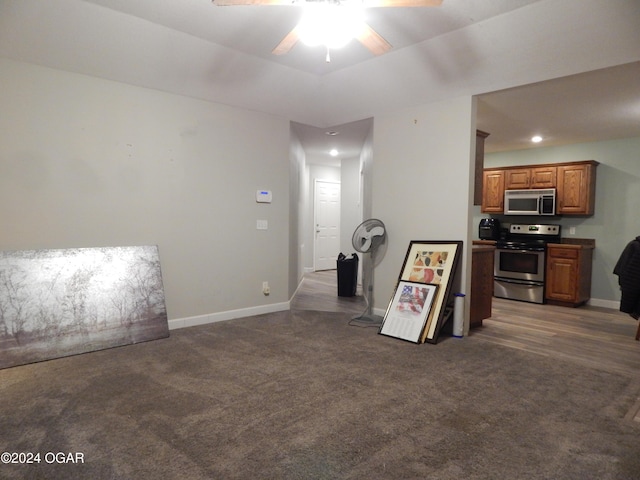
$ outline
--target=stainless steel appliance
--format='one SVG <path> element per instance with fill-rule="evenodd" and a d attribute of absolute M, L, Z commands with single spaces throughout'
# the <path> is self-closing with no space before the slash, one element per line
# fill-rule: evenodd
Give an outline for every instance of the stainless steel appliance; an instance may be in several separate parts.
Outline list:
<path fill-rule="evenodd" d="M 547 189 L 535 190 L 505 190 L 504 211 L 504 215 L 555 215 L 555 211 L 556 189 Z"/>
<path fill-rule="evenodd" d="M 546 243 L 560 243 L 560 225 L 523 224 L 512 224 L 505 238 L 496 241 L 496 248 L 494 270 L 494 296 L 504 298 L 524 301 L 532 303 L 544 303 L 544 290 L 546 255 Z"/>

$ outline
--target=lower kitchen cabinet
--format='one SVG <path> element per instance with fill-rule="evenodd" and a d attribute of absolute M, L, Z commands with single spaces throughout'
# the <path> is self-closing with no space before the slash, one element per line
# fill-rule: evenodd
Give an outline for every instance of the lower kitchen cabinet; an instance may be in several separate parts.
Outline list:
<path fill-rule="evenodd" d="M 491 317 L 492 313 L 492 304 L 494 276 L 494 257 L 495 247 L 491 246 L 474 246 L 472 249 L 472 271 L 471 288 L 470 311 L 470 328 L 481 326 L 483 319 Z"/>
<path fill-rule="evenodd" d="M 547 244 L 545 295 L 546 303 L 575 307 L 583 304 L 590 299 L 593 245 L 569 244 Z"/>

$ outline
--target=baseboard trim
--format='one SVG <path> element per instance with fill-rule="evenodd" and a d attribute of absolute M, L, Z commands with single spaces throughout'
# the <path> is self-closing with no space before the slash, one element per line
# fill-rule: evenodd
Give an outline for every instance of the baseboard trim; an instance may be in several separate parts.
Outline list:
<path fill-rule="evenodd" d="M 240 318 L 275 312 L 290 310 L 290 302 L 279 303 L 227 311 L 169 320 L 168 323 L 170 330 L 208 324 Z"/>
<path fill-rule="evenodd" d="M 214 313 L 175 319 L 169 319 L 168 324 L 170 330 L 219 322 L 233 319 L 283 311 L 290 310 L 291 306 L 291 301 L 273 304 L 246 308 Z M 619 310 L 619 302 L 610 300 L 592 298 L 587 303 L 588 305 L 616 310 Z M 386 309 L 374 308 L 373 313 L 384 317 Z"/>
<path fill-rule="evenodd" d="M 596 307 L 608 308 L 610 309 L 619 310 L 620 302 L 618 301 L 591 298 L 587 303 L 588 305 Z"/>
<path fill-rule="evenodd" d="M 289 304 L 291 304 L 291 302 L 298 292 L 302 286 L 304 281 L 304 276 L 300 278 L 297 286 L 295 291 L 294 292 L 289 301 Z"/>

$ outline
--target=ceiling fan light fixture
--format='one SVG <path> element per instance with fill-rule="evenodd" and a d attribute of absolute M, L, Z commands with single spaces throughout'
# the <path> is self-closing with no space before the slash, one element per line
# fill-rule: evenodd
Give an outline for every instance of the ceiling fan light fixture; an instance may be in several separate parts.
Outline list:
<path fill-rule="evenodd" d="M 364 27 L 363 11 L 359 8 L 340 5 L 322 4 L 308 4 L 301 20 L 297 27 L 301 41 L 309 46 L 323 45 L 331 49 L 338 49 L 343 47 L 360 34 Z"/>

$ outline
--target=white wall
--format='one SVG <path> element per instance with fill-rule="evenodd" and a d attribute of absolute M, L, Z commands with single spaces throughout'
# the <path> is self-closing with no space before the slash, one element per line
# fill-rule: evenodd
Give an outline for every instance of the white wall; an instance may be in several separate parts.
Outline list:
<path fill-rule="evenodd" d="M 174 319 L 269 305 L 285 308 L 288 300 L 289 230 L 289 121 L 276 117 L 94 78 L 0 59 L 0 198 L 1 250 L 11 250 L 154 244 L 159 246 L 169 318 Z M 273 204 L 256 204 L 255 191 L 260 188 L 273 190 Z M 268 231 L 256 231 L 256 219 L 268 219 Z M 262 295 L 262 280 L 271 282 L 271 296 Z"/>
<path fill-rule="evenodd" d="M 290 254 L 289 263 L 289 299 L 293 296 L 298 286 L 302 279 L 304 273 L 303 269 L 304 261 L 303 257 L 304 237 L 303 227 L 305 223 L 304 218 L 305 211 L 304 208 L 305 204 L 304 195 L 308 195 L 305 189 L 305 153 L 301 143 L 293 128 L 290 128 L 290 170 L 289 181 L 290 187 L 289 216 L 290 220 L 289 231 L 289 250 Z"/>
<path fill-rule="evenodd" d="M 352 238 L 355 228 L 362 222 L 361 191 L 360 157 L 346 159 L 341 161 L 341 183 L 340 244 L 340 249 L 346 256 L 355 252 L 352 243 Z"/>
<path fill-rule="evenodd" d="M 372 210 L 373 194 L 372 190 L 373 186 L 373 137 L 374 129 L 372 128 L 366 138 L 361 151 L 360 160 L 360 168 L 362 172 L 362 189 L 361 193 L 362 213 L 363 220 L 372 217 Z M 375 119 L 373 124 L 375 126 Z"/>
<path fill-rule="evenodd" d="M 454 291 L 469 292 L 470 261 L 467 261 L 471 239 L 470 224 L 470 207 L 472 203 L 472 169 L 475 146 L 475 105 L 473 97 L 463 97 L 425 105 L 376 117 L 374 124 L 373 147 L 373 216 L 382 220 L 387 227 L 388 237 L 386 252 L 374 273 L 374 308 L 385 309 L 394 291 L 410 240 L 463 240 L 465 253 L 461 259 L 463 269 Z"/>
<path fill-rule="evenodd" d="M 361 216 L 363 221 L 372 217 L 372 196 L 373 174 L 373 128 L 371 128 L 363 144 L 360 156 L 361 186 L 360 190 Z M 364 278 L 363 272 L 369 268 L 370 255 L 359 254 L 360 261 L 359 263 L 358 282 L 362 287 L 363 293 L 369 292 L 369 280 Z M 376 123 L 374 119 L 372 126 Z"/>
<path fill-rule="evenodd" d="M 563 226 L 562 236 L 569 237 L 569 227 L 575 227 L 575 238 L 591 238 L 596 240 L 596 248 L 594 252 L 591 297 L 591 304 L 617 309 L 620 296 L 620 292 L 616 277 L 612 273 L 616 262 L 625 245 L 640 234 L 637 210 L 640 203 L 640 137 L 632 138 L 586 143 L 557 147 L 542 147 L 516 151 L 487 154 L 485 158 L 485 167 L 499 167 L 503 166 L 566 162 L 582 160 L 595 160 L 600 162 L 597 171 L 595 215 L 588 217 L 559 216 L 545 219 L 547 223 L 558 223 Z M 487 216 L 480 213 L 480 207 L 476 207 L 474 217 L 474 238 L 477 238 L 477 224 L 480 218 Z M 536 216 L 531 221 L 538 221 Z M 498 217 L 506 221 L 505 217 Z"/>

